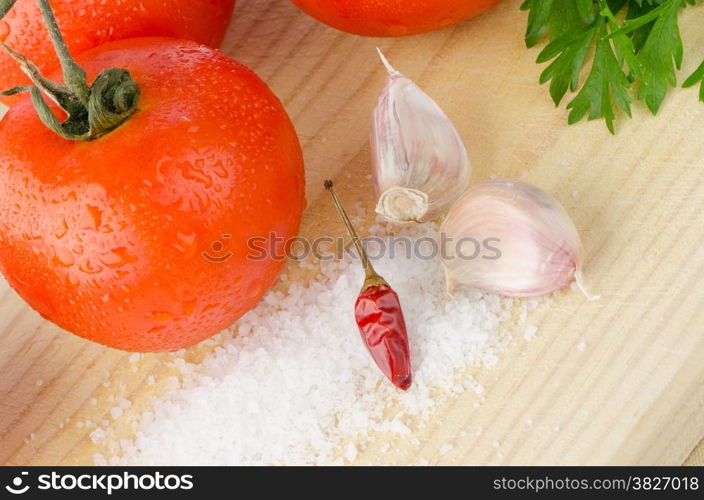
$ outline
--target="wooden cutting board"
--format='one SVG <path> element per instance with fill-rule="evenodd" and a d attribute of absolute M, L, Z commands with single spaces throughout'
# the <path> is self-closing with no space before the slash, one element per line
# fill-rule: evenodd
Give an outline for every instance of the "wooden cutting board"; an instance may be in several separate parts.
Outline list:
<path fill-rule="evenodd" d="M 507 0 L 492 11 L 461 26 L 426 35 L 394 40 L 365 39 L 337 32 L 312 21 L 285 0 L 241 0 L 223 50 L 256 70 L 276 91 L 294 120 L 306 155 L 308 208 L 302 234 L 342 233 L 326 197 L 318 201 L 324 177 L 334 177 L 344 198 L 372 206 L 368 173 L 368 118 L 386 76 L 373 51 L 379 45 L 397 68 L 421 84 L 454 119 L 471 152 L 477 181 L 491 176 L 524 178 L 554 194 L 567 208 L 584 237 L 588 283 L 603 299 L 589 303 L 576 293 L 565 294 L 528 320 L 540 328 L 534 341 L 515 340 L 497 368 L 473 374 L 486 388 L 482 405 L 474 406 L 475 394 L 455 398 L 426 428 L 416 431 L 421 449 L 400 442 L 382 460 L 389 463 L 417 463 L 421 455 L 433 463 L 507 464 L 682 464 L 704 434 L 704 225 L 701 220 L 704 203 L 704 104 L 696 104 L 696 90 L 673 92 L 655 119 L 637 105 L 633 121 L 619 120 L 615 137 L 599 121 L 567 127 L 565 111 L 553 107 L 546 89 L 536 84 L 541 69 L 533 63 L 538 52 L 526 50 L 522 38 L 526 15 L 518 11 L 519 0 Z M 42 320 L 3 283 L 0 287 L 0 464 L 91 464 L 93 452 L 107 453 L 88 439 L 92 426 L 104 419 L 120 397 L 133 401 L 128 416 L 148 407 L 148 398 L 162 390 L 171 374 L 165 363 L 172 355 L 149 355 L 131 363 L 129 355 L 85 342 Z M 704 56 L 704 33 L 701 29 L 702 8 L 685 11 L 682 26 L 687 48 L 685 71 L 691 71 Z M 356 461 L 377 464 L 381 458 L 364 449 Z M 187 352 L 190 359 L 201 357 L 210 348 L 201 346 Z M 453 443 L 453 450 L 441 456 L 438 450 L 443 443 Z M 127 437 L 132 433 L 124 418 L 120 432 Z"/>

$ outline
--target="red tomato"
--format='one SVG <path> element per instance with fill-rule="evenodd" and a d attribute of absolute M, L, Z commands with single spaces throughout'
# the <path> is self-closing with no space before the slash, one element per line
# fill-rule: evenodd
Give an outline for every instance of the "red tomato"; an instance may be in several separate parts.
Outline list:
<path fill-rule="evenodd" d="M 459 23 L 477 15 L 497 4 L 501 0 L 330 0 L 292 0 L 295 5 L 322 22 L 337 29 L 358 35 L 380 37 L 389 37 L 409 35 L 428 32 Z"/>
<path fill-rule="evenodd" d="M 127 38 L 157 36 L 171 37 L 192 40 L 215 47 L 221 42 L 231 18 L 236 0 L 50 0 L 59 24 L 70 51 L 75 55 L 108 42 Z M 59 66 L 36 0 L 18 0 L 0 24 L 0 40 L 32 61 L 46 74 Z M 4 51 L 0 51 L 0 91 L 29 82 L 16 63 Z M 9 98 L 2 97 L 0 101 L 9 104 L 17 101 L 17 97 Z"/>
<path fill-rule="evenodd" d="M 11 108 L 0 124 L 0 268 L 12 287 L 42 316 L 77 335 L 116 348 L 131 351 L 168 351 L 188 347 L 226 328 L 255 305 L 276 280 L 283 262 L 270 257 L 250 261 L 249 239 L 274 235 L 286 240 L 296 235 L 305 203 L 303 159 L 296 133 L 282 105 L 268 87 L 250 70 L 217 51 L 192 42 L 160 38 L 141 38 L 114 42 L 89 51 L 76 58 L 92 79 L 105 68 L 122 67 L 129 71 L 142 90 L 137 113 L 117 129 L 89 143 L 62 139 L 42 125 L 28 96 Z"/>

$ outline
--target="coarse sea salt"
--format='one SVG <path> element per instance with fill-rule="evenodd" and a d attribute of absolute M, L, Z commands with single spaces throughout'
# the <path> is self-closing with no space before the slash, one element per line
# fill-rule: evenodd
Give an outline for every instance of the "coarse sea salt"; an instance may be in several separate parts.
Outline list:
<path fill-rule="evenodd" d="M 397 390 L 383 377 L 362 344 L 352 310 L 363 279 L 363 270 L 355 258 L 296 264 L 316 270 L 310 279 L 291 282 L 286 291 L 271 291 L 261 303 L 220 336 L 218 346 L 196 365 L 181 359 L 171 364 L 181 375 L 167 392 L 153 400 L 149 411 L 138 415 L 134 440 L 106 439 L 112 432 L 92 432 L 93 441 L 106 441 L 107 458 L 96 453 L 96 463 L 147 465 L 343 464 L 356 460 L 373 441 L 387 442 L 390 435 L 407 435 L 417 442 L 411 429 L 424 426 L 442 404 L 463 391 L 479 394 L 485 389 L 469 374 L 469 368 L 493 368 L 512 337 L 501 324 L 524 315 L 537 303 L 469 293 L 449 299 L 445 291 L 444 273 L 439 261 L 408 257 L 401 251 L 390 257 L 375 258 L 375 266 L 400 295 L 408 326 L 415 380 L 408 393 Z M 437 236 L 431 224 L 390 228 L 378 221 L 369 234 L 406 236 L 412 241 Z M 129 405 L 121 404 L 110 411 L 114 419 L 124 418 L 121 411 Z"/>

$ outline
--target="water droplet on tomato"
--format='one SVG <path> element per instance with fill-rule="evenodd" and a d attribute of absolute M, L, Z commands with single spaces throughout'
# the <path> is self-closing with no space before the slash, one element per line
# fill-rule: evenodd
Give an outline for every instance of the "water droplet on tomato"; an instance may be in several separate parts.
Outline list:
<path fill-rule="evenodd" d="M 8 23 L 4 21 L 0 21 L 0 42 L 4 42 L 7 38 L 11 32 L 10 27 Z"/>
<path fill-rule="evenodd" d="M 407 25 L 400 23 L 390 23 L 388 26 L 388 31 L 390 35 L 395 37 L 402 36 L 406 35 L 409 31 L 409 27 Z"/>
<path fill-rule="evenodd" d="M 151 314 L 151 318 L 153 321 L 160 322 L 165 322 L 170 321 L 173 317 L 172 313 L 167 312 L 159 311 L 157 312 L 152 312 Z"/>
<path fill-rule="evenodd" d="M 225 166 L 221 160 L 217 160 L 212 164 L 211 168 L 215 175 L 223 179 L 225 179 L 229 177 L 229 173 Z"/>
<path fill-rule="evenodd" d="M 80 271 L 86 274 L 99 274 L 103 269 L 102 267 L 88 260 L 81 263 L 79 267 Z"/>
<path fill-rule="evenodd" d="M 187 316 L 192 316 L 194 313 L 197 305 L 197 301 L 195 300 L 189 300 L 184 303 L 184 314 Z"/>
<path fill-rule="evenodd" d="M 53 260 L 52 261 L 52 265 L 60 267 L 70 267 L 74 265 L 75 261 L 75 256 L 69 249 L 59 246 L 53 248 L 55 253 Z"/>
<path fill-rule="evenodd" d="M 54 231 L 54 235 L 57 239 L 61 239 L 65 236 L 68 231 L 68 225 L 66 220 L 62 218 L 58 224 Z"/>
<path fill-rule="evenodd" d="M 177 232 L 176 237 L 177 242 L 172 246 L 176 249 L 183 254 L 184 258 L 187 259 L 191 258 L 196 252 L 197 248 L 197 235 L 195 232 L 189 233 L 183 233 Z"/>
<path fill-rule="evenodd" d="M 252 297 L 257 296 L 262 292 L 263 284 L 262 282 L 258 281 L 252 281 L 248 286 L 247 290 L 246 295 Z"/>
<path fill-rule="evenodd" d="M 155 334 L 160 332 L 166 329 L 166 325 L 158 325 L 149 329 L 147 333 L 150 334 Z"/>
<path fill-rule="evenodd" d="M 110 253 L 101 255 L 100 258 L 101 263 L 111 268 L 118 268 L 128 264 L 134 263 L 138 260 L 136 256 L 132 255 L 125 247 L 114 248 Z"/>
<path fill-rule="evenodd" d="M 85 206 L 86 210 L 82 217 L 80 225 L 81 229 L 92 229 L 97 230 L 102 224 L 102 218 L 103 214 L 99 207 L 92 205 L 88 204 Z"/>
<path fill-rule="evenodd" d="M 206 187 L 211 187 L 213 183 L 212 178 L 203 171 L 205 166 L 203 160 L 199 159 L 195 163 L 185 162 L 179 164 L 178 166 L 184 179 L 197 182 Z"/>
<path fill-rule="evenodd" d="M 203 313 L 205 313 L 218 308 L 220 304 L 216 304 L 212 303 L 211 304 L 207 304 L 203 309 Z"/>

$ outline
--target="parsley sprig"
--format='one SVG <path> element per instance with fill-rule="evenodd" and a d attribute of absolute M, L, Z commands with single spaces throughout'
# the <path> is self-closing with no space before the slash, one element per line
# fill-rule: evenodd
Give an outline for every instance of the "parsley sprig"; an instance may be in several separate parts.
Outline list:
<path fill-rule="evenodd" d="M 618 109 L 631 117 L 631 104 L 634 98 L 644 101 L 652 113 L 656 114 L 669 90 L 677 85 L 677 72 L 681 67 L 683 56 L 683 46 L 678 23 L 679 12 L 687 6 L 696 4 L 697 0 L 525 0 L 520 9 L 529 11 L 525 40 L 528 47 L 534 46 L 547 36 L 548 42 L 538 56 L 537 63 L 549 63 L 540 76 L 540 84 L 549 82 L 550 94 L 556 105 L 560 104 L 568 91 L 577 92 L 567 105 L 569 111 L 568 122 L 572 124 L 587 116 L 589 120 L 602 118 L 612 134 Z M 704 102 L 704 62 L 683 84 L 683 88 L 701 84 L 700 99 Z"/>

